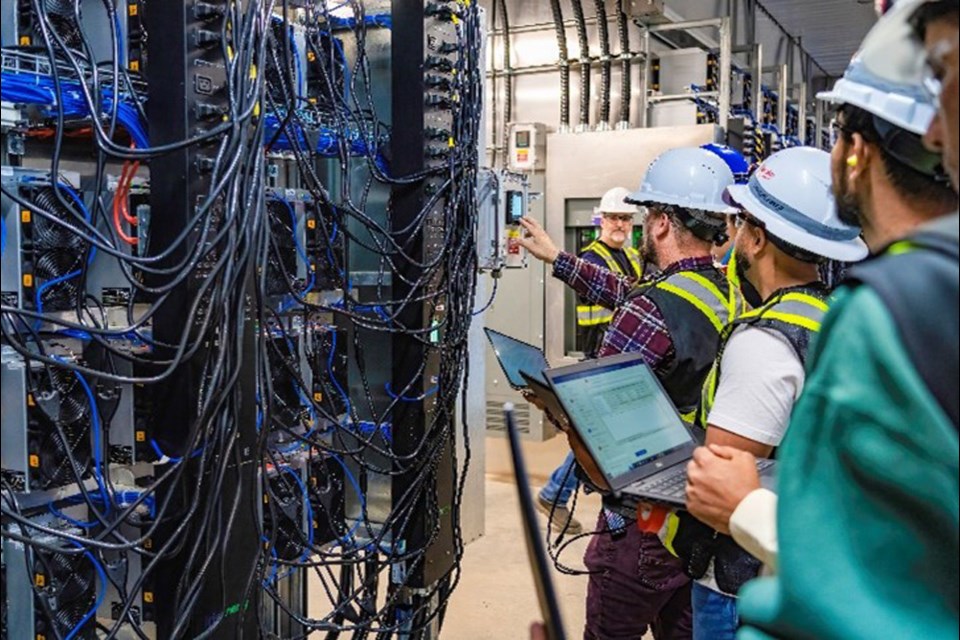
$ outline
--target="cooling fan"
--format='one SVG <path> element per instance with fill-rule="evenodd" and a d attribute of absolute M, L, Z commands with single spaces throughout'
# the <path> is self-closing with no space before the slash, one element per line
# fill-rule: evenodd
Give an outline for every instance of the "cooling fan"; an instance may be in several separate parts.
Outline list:
<path fill-rule="evenodd" d="M 43 216 L 35 215 L 32 229 L 34 276 L 36 289 L 39 293 L 39 306 L 44 312 L 68 310 L 75 306 L 81 283 L 79 276 L 84 258 L 86 245 L 82 238 L 65 227 Z M 35 205 L 57 219 L 75 223 L 76 215 L 62 204 L 50 185 L 33 190 L 29 197 Z"/>
<path fill-rule="evenodd" d="M 81 477 L 86 477 L 91 469 L 91 416 L 89 402 L 83 389 L 76 377 L 66 369 L 34 369 L 32 394 L 36 406 L 30 415 L 30 451 L 39 457 L 35 486 L 40 489 L 47 489 L 75 482 L 76 477 L 70 465 L 76 465 L 76 473 Z"/>
<path fill-rule="evenodd" d="M 79 625 L 96 601 L 96 571 L 87 557 L 81 554 L 71 555 L 41 550 L 35 550 L 34 576 L 42 576 L 42 597 L 46 598 L 52 618 L 47 622 L 57 630 L 48 637 L 65 637 Z M 95 619 L 91 617 L 79 629 L 73 638 L 96 638 L 96 629 Z M 44 615 L 42 606 L 37 608 L 39 615 Z"/>
<path fill-rule="evenodd" d="M 45 13 L 52 27 L 64 42 L 69 49 L 82 50 L 82 38 L 80 29 L 74 17 L 72 0 L 43 0 L 42 4 Z"/>

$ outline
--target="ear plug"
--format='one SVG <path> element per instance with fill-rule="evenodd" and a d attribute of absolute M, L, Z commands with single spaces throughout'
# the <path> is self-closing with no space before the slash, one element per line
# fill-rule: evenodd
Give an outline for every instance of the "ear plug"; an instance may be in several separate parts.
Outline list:
<path fill-rule="evenodd" d="M 856 167 L 858 163 L 858 158 L 855 156 L 849 156 L 846 161 L 846 164 L 850 167 Z"/>

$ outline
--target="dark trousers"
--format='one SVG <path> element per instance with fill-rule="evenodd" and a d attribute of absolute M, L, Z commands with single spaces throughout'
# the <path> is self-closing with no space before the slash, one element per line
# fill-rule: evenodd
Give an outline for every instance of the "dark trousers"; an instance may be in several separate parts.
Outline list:
<path fill-rule="evenodd" d="M 691 581 L 683 572 L 680 561 L 665 549 L 656 535 L 641 532 L 633 522 L 629 522 L 625 531 L 614 535 L 603 533 L 593 536 L 584 556 L 585 567 L 590 571 L 586 607 L 585 640 L 640 640 L 650 626 L 656 640 L 680 640 L 692 638 Z M 602 512 L 598 522 L 598 531 L 608 529 Z"/>

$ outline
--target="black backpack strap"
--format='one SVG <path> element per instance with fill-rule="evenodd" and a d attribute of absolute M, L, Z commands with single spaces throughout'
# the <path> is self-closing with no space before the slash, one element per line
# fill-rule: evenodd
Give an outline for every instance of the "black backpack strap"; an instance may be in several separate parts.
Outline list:
<path fill-rule="evenodd" d="M 921 230 L 906 240 L 895 244 L 884 254 L 853 267 L 848 274 L 848 282 L 855 284 L 862 283 L 876 291 L 892 316 L 904 345 L 921 378 L 956 428 L 960 422 L 960 395 L 956 392 L 960 381 L 960 316 L 957 311 L 960 300 L 960 250 L 955 229 L 957 216 L 953 215 Z"/>

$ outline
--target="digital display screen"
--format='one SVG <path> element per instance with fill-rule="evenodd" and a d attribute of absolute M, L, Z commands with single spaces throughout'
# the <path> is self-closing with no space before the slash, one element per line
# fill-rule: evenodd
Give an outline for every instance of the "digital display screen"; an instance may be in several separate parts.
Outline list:
<path fill-rule="evenodd" d="M 509 225 L 514 225 L 519 223 L 520 218 L 526 215 L 525 201 L 523 191 L 515 190 L 508 190 L 505 192 L 506 212 L 506 223 Z"/>
<path fill-rule="evenodd" d="M 554 377 L 553 382 L 554 390 L 561 399 L 571 420 L 575 424 L 594 455 L 599 466 L 609 478 L 615 478 L 665 456 L 690 443 L 691 439 L 669 399 L 662 390 L 649 367 L 637 361 L 600 366 L 595 369 Z"/>
<path fill-rule="evenodd" d="M 521 149 L 525 149 L 530 147 L 530 131 L 526 130 L 522 130 L 515 133 L 515 142 L 516 148 Z"/>

